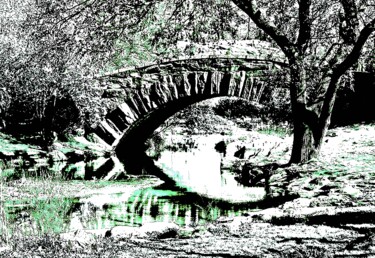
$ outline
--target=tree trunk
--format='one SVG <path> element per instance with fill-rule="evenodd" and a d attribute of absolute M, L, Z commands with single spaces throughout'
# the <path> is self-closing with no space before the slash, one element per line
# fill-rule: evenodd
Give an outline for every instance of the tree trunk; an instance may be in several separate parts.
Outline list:
<path fill-rule="evenodd" d="M 307 107 L 306 98 L 306 92 L 305 71 L 301 62 L 294 61 L 294 62 L 291 66 L 291 82 L 290 89 L 292 109 L 293 119 L 293 132 L 294 136 L 291 157 L 289 163 L 304 163 L 316 157 L 319 153 L 323 135 L 324 135 L 325 128 L 321 127 L 319 122 L 319 118 L 316 111 Z"/>
<path fill-rule="evenodd" d="M 305 163 L 318 156 L 323 142 L 323 139 L 329 126 L 339 81 L 338 77 L 332 77 L 322 106 L 318 111 L 311 108 L 308 108 L 304 97 L 302 96 L 305 89 L 303 85 L 303 71 L 292 71 L 291 97 L 293 118 L 294 134 L 293 144 L 291 157 L 289 163 Z"/>
<path fill-rule="evenodd" d="M 318 133 L 319 128 L 313 128 L 300 119 L 295 119 L 293 132 L 294 134 L 292 152 L 291 157 L 289 163 L 305 163 L 310 160 L 314 158 L 319 154 L 320 148 L 320 139 L 316 139 L 316 136 Z"/>

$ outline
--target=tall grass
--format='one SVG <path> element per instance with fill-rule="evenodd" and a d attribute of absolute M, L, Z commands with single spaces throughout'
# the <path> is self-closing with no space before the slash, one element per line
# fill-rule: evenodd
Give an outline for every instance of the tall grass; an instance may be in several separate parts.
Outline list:
<path fill-rule="evenodd" d="M 285 127 L 274 125 L 266 125 L 268 126 L 260 127 L 261 128 L 257 129 L 257 132 L 264 134 L 271 135 L 273 135 L 281 137 L 285 137 L 290 135 L 292 131 L 291 130 L 289 127 Z"/>
<path fill-rule="evenodd" d="M 22 168 L 10 169 L 4 164 L 0 162 L 0 240 L 8 244 L 12 241 L 12 238 L 28 235 L 39 236 L 46 234 L 55 234 L 64 231 L 65 219 L 69 212 L 73 204 L 73 200 L 68 198 L 59 198 L 64 195 L 61 192 L 63 188 L 59 183 L 63 183 L 61 174 L 52 172 L 46 168 L 39 168 L 31 174 Z M 14 194 L 16 196 L 22 196 L 22 198 L 10 197 Z"/>
<path fill-rule="evenodd" d="M 0 247 L 2 243 L 2 242 L 9 243 L 9 241 L 10 235 L 8 234 L 7 227 L 7 219 L 5 210 L 4 206 L 5 208 L 4 202 L 5 204 L 4 193 L 4 179 L 5 181 L 4 172 L 5 174 L 4 170 L 5 166 L 3 162 L 1 160 L 0 162 Z"/>

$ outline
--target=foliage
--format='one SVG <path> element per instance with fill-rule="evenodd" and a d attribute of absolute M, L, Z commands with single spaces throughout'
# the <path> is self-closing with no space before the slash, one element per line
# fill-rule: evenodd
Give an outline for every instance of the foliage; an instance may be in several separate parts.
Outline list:
<path fill-rule="evenodd" d="M 234 98 L 224 98 L 219 101 L 217 105 L 213 107 L 214 112 L 217 114 L 224 117 L 231 118 L 255 117 L 259 116 L 261 112 L 260 107 L 246 100 L 238 98 L 232 99 Z"/>
<path fill-rule="evenodd" d="M 243 118 L 248 118 L 259 119 L 259 121 L 269 125 L 274 124 L 287 124 L 291 122 L 291 117 L 290 102 L 286 101 L 289 95 L 286 89 L 278 88 L 269 96 L 263 97 L 263 104 L 259 104 L 247 101 L 247 100 L 236 98 L 226 98 L 219 101 L 216 106 L 212 107 L 215 113 L 221 116 L 232 119 Z"/>
<path fill-rule="evenodd" d="M 97 72 L 97 66 L 92 61 L 92 55 L 80 53 L 77 49 L 81 50 L 79 43 L 75 44 L 77 38 L 70 38 L 69 29 L 65 26 L 53 28 L 49 27 L 58 20 L 48 20 L 48 15 L 44 16 L 44 12 L 54 12 L 50 1 L 16 1 L 11 4 L 5 2 L 1 4 L 0 12 L 3 34 L 0 38 L 0 86 L 2 90 L 0 99 L 7 101 L 1 101 L 0 118 L 3 128 L 12 133 L 26 133 L 23 128 L 27 130 L 32 134 L 43 133 L 42 139 L 45 143 L 49 142 L 52 135 L 50 129 L 60 133 L 71 131 L 85 123 L 91 124 L 99 119 L 95 115 L 104 113 L 101 107 L 101 92 L 97 88 L 97 82 L 93 81 L 92 74 Z M 71 105 L 56 107 L 56 101 L 72 98 Z M 80 110 L 79 115 L 71 109 L 76 106 Z M 14 19 L 7 17 L 10 12 Z M 66 122 L 58 124 L 61 120 Z M 50 113 L 54 113 L 52 119 Z"/>
<path fill-rule="evenodd" d="M 147 1 L 129 0 L 125 1 L 67 0 L 56 1 L 48 0 L 22 2 L 12 1 L 16 19 L 10 19 L 6 13 L 2 13 L 4 37 L 0 40 L 1 58 L 0 66 L 1 87 L 6 88 L 12 99 L 37 92 L 36 104 L 31 106 L 35 111 L 33 116 L 38 119 L 43 116 L 47 102 L 51 95 L 66 91 L 72 96 L 80 110 L 82 123 L 86 120 L 90 123 L 97 121 L 114 104 L 100 101 L 101 91 L 94 89 L 94 75 L 127 65 L 138 65 L 178 56 L 175 46 L 179 40 L 203 43 L 223 39 L 237 39 L 260 38 L 272 41 L 285 55 L 288 61 L 289 76 L 286 82 L 289 85 L 295 134 L 292 157 L 292 162 L 305 161 L 318 154 L 324 135 L 329 123 L 337 90 L 343 76 L 351 76 L 346 72 L 359 62 L 361 69 L 372 70 L 371 65 L 365 67 L 368 59 L 372 57 L 373 46 L 369 43 L 373 36 L 374 26 L 374 0 L 305 1 L 233 0 L 153 0 Z M 2 5 L 8 7 L 8 2 Z M 91 114 L 86 117 L 86 111 Z"/>
<path fill-rule="evenodd" d="M 218 125 L 225 124 L 225 121 L 222 121 L 219 116 L 215 116 L 215 114 L 211 106 L 205 104 L 197 103 L 198 104 L 191 105 L 183 110 L 175 114 L 174 118 L 178 123 L 182 123 L 189 133 L 201 132 L 210 133 L 221 133 L 223 129 Z"/>

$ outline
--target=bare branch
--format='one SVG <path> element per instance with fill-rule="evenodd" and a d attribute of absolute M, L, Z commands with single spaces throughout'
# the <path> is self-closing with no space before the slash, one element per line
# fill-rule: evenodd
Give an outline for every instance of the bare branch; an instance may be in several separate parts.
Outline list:
<path fill-rule="evenodd" d="M 294 58 L 292 44 L 287 37 L 280 32 L 277 28 L 269 23 L 262 15 L 260 10 L 256 6 L 256 0 L 233 0 L 233 3 L 246 13 L 252 19 L 256 25 L 272 38 L 278 45 L 284 53 L 288 58 Z"/>
<path fill-rule="evenodd" d="M 336 93 L 338 88 L 338 82 L 341 76 L 353 65 L 357 62 L 360 56 L 363 47 L 370 36 L 375 30 L 375 18 L 370 22 L 362 29 L 358 38 L 354 45 L 352 50 L 342 62 L 333 69 L 333 73 L 331 77 L 331 81 L 329 85 L 326 93 L 324 102 L 321 113 L 319 119 L 320 124 L 327 123 L 327 119 L 330 115 L 332 111 Z"/>
<path fill-rule="evenodd" d="M 338 76 L 338 77 L 345 73 L 349 68 L 357 62 L 361 54 L 362 49 L 370 35 L 375 31 L 375 18 L 370 22 L 362 29 L 356 42 L 355 43 L 353 48 L 351 52 L 347 56 L 337 67 L 333 69 L 334 71 L 333 77 L 334 76 Z"/>

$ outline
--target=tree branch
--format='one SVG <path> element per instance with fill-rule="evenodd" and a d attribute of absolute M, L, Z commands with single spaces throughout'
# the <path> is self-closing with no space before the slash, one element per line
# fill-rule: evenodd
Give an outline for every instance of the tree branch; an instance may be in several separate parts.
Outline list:
<path fill-rule="evenodd" d="M 357 62 L 361 54 L 362 49 L 370 35 L 375 31 L 375 18 L 365 26 L 361 31 L 357 40 L 354 45 L 353 49 L 343 61 L 333 69 L 333 76 L 337 76 L 339 77 L 343 74 L 353 65 Z"/>
<path fill-rule="evenodd" d="M 361 31 L 359 36 L 352 50 L 342 62 L 334 68 L 333 67 L 333 72 L 331 77 L 331 81 L 328 87 L 323 105 L 319 119 L 320 124 L 322 125 L 327 122 L 327 120 L 332 112 L 336 94 L 339 84 L 339 80 L 342 75 L 353 65 L 357 62 L 360 56 L 361 51 L 367 40 L 370 36 L 375 30 L 375 18 L 367 24 Z"/>
<path fill-rule="evenodd" d="M 297 41 L 297 45 L 300 52 L 303 53 L 306 51 L 308 43 L 311 39 L 311 10 L 311 0 L 303 0 L 299 1 L 299 21 L 300 25 L 298 38 Z"/>
<path fill-rule="evenodd" d="M 267 20 L 263 18 L 261 12 L 256 6 L 256 0 L 232 0 L 234 4 L 238 6 L 242 10 L 253 20 L 255 24 L 273 39 L 281 49 L 288 58 L 289 59 L 295 59 L 293 51 L 292 44 L 287 37 L 280 32 L 276 27 L 267 22 Z"/>

